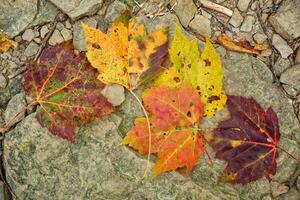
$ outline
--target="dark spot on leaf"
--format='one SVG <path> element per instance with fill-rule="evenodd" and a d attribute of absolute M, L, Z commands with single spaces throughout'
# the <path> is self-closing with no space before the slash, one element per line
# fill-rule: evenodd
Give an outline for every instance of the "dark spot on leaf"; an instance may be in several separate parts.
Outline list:
<path fill-rule="evenodd" d="M 199 90 L 200 90 L 200 86 L 197 86 L 196 89 Z"/>
<path fill-rule="evenodd" d="M 92 47 L 97 49 L 101 49 L 100 45 L 96 43 L 94 43 L 93 42 Z"/>
<path fill-rule="evenodd" d="M 138 41 L 137 44 L 138 44 L 138 48 L 141 50 L 147 49 L 146 48 L 145 44 L 141 41 Z"/>
<path fill-rule="evenodd" d="M 191 68 L 191 64 L 189 62 L 188 67 Z"/>
<path fill-rule="evenodd" d="M 211 66 L 211 63 L 209 59 L 205 59 L 204 61 L 205 63 L 206 68 L 207 67 Z"/>
<path fill-rule="evenodd" d="M 188 118 L 189 117 L 191 117 L 191 112 L 189 110 L 187 113 Z"/>
<path fill-rule="evenodd" d="M 177 56 L 180 56 L 181 52 L 179 51 L 177 54 Z"/>
<path fill-rule="evenodd" d="M 217 100 L 220 100 L 220 97 L 218 96 L 212 96 L 208 98 L 208 103 L 210 103 Z"/>
<path fill-rule="evenodd" d="M 174 77 L 173 81 L 174 80 L 177 84 L 178 83 L 180 82 L 180 78 L 178 77 Z"/>

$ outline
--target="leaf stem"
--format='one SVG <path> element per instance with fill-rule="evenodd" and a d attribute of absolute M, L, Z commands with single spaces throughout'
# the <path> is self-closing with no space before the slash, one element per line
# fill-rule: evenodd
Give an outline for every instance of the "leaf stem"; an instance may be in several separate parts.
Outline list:
<path fill-rule="evenodd" d="M 147 176 L 148 168 L 149 170 L 150 161 L 151 151 L 152 145 L 151 147 L 152 143 L 152 140 L 151 142 L 152 136 L 150 124 L 149 117 L 147 112 L 143 105 L 142 101 L 139 98 L 132 90 L 127 88 L 127 89 L 135 98 L 138 102 L 143 111 L 147 122 L 148 128 L 149 138 L 149 142 L 148 146 L 149 146 L 148 150 L 147 161 L 146 167 L 143 175 L 141 179 L 143 179 Z"/>
<path fill-rule="evenodd" d="M 2 133 L 6 132 L 7 129 L 11 127 L 10 126 L 16 119 L 19 115 L 23 113 L 31 107 L 37 103 L 37 101 L 32 101 L 32 102 L 22 109 L 15 114 L 4 126 L 0 128 L 0 133 Z"/>

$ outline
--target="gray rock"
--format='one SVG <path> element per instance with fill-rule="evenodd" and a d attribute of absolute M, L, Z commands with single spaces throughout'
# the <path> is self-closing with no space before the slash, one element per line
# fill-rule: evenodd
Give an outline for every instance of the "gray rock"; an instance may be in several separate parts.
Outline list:
<path fill-rule="evenodd" d="M 294 66 L 290 68 L 289 68 L 282 73 L 280 77 L 280 82 L 285 84 L 291 86 L 297 90 L 300 91 L 300 64 Z"/>
<path fill-rule="evenodd" d="M 8 88 L 4 88 L 6 89 L 0 89 L 0 107 L 5 107 L 8 102 L 9 101 L 11 96 Z"/>
<path fill-rule="evenodd" d="M 104 0 L 70 0 L 66 1 L 56 0 L 50 0 L 50 1 L 63 11 L 66 14 L 74 21 L 81 17 L 86 16 L 90 16 L 94 14 L 101 8 L 103 1 Z"/>
<path fill-rule="evenodd" d="M 276 200 L 299 200 L 300 195 L 300 191 L 299 191 L 294 187 L 292 188 L 291 188 L 289 192 L 282 195 L 275 199 Z"/>
<path fill-rule="evenodd" d="M 7 84 L 7 80 L 6 79 L 2 73 L 0 73 L 0 89 L 3 88 L 5 88 Z"/>
<path fill-rule="evenodd" d="M 19 75 L 17 76 L 11 80 L 10 81 L 7 87 L 7 88 L 12 96 L 13 96 L 21 92 L 22 91 L 22 87 L 23 77 L 22 75 Z"/>
<path fill-rule="evenodd" d="M 251 15 L 247 15 L 245 18 L 241 27 L 240 30 L 244 32 L 251 32 L 251 31 L 256 19 L 255 18 L 255 17 Z"/>
<path fill-rule="evenodd" d="M 210 25 L 211 23 L 209 19 L 201 15 L 197 15 L 199 14 L 195 15 L 194 19 L 189 23 L 189 27 L 194 31 L 202 35 L 210 37 L 211 35 L 211 27 Z"/>
<path fill-rule="evenodd" d="M 59 31 L 61 31 L 65 28 L 63 23 L 59 22 L 58 22 L 56 26 L 56 29 Z"/>
<path fill-rule="evenodd" d="M 273 34 L 272 41 L 273 46 L 277 49 L 283 58 L 287 58 L 289 55 L 293 53 L 293 50 L 282 37 L 279 37 L 281 36 L 277 34 Z"/>
<path fill-rule="evenodd" d="M 23 33 L 22 38 L 23 40 L 31 42 L 29 41 L 32 41 L 34 39 L 35 35 L 34 31 L 32 29 L 28 29 Z"/>
<path fill-rule="evenodd" d="M 299 46 L 296 52 L 295 59 L 294 60 L 295 64 L 300 64 L 300 49 Z"/>
<path fill-rule="evenodd" d="M 278 33 L 284 38 L 289 40 L 298 38 L 300 35 L 300 5 L 298 1 L 296 0 L 287 0 L 283 1 L 280 7 L 275 14 L 270 17 L 269 16 L 269 21 L 276 31 Z"/>
<path fill-rule="evenodd" d="M 1 180 L 0 183 L 0 198 L 1 200 L 5 200 L 5 188 L 4 190 L 5 186 L 4 184 Z"/>
<path fill-rule="evenodd" d="M 0 2 L 0 30 L 3 30 L 6 35 L 10 38 L 13 38 L 24 30 L 25 30 L 28 25 L 32 22 L 34 18 L 37 13 L 37 0 L 25 0 L 27 1 L 22 0 L 8 1 L 5 0 Z"/>
<path fill-rule="evenodd" d="M 73 26 L 73 44 L 76 50 L 77 49 L 79 51 L 85 51 L 86 49 L 86 43 L 83 30 L 81 26 L 81 23 L 84 23 L 92 27 L 96 27 L 97 25 L 97 21 L 95 17 L 90 17 L 92 18 L 85 18 L 76 22 L 75 23 Z"/>
<path fill-rule="evenodd" d="M 54 45 L 64 42 L 64 39 L 60 32 L 56 29 L 55 29 L 53 33 L 48 42 L 50 45 Z"/>
<path fill-rule="evenodd" d="M 299 175 L 296 182 L 296 186 L 299 191 L 300 191 L 300 177 Z"/>
<path fill-rule="evenodd" d="M 252 60 L 252 64 L 254 72 L 258 75 L 257 76 L 261 78 L 261 80 L 271 83 L 274 81 L 273 73 L 272 72 L 265 63 L 258 59 L 254 58 Z"/>
<path fill-rule="evenodd" d="M 259 44 L 263 44 L 267 39 L 267 36 L 265 34 L 261 33 L 255 33 L 253 36 L 254 41 Z"/>
<path fill-rule="evenodd" d="M 197 12 L 197 8 L 193 1 L 194 0 L 180 0 L 182 1 L 178 1 L 176 7 L 175 5 L 174 10 L 180 21 L 182 25 L 182 26 L 187 27 Z"/>
<path fill-rule="evenodd" d="M 40 34 L 41 38 L 44 38 L 49 31 L 48 27 L 49 26 L 45 25 L 40 29 Z"/>
<path fill-rule="evenodd" d="M 7 124 L 11 119 L 13 119 L 17 113 L 25 107 L 26 107 L 25 95 L 24 93 L 20 93 L 12 97 L 12 99 L 10 100 L 4 113 L 4 119 Z M 25 111 L 18 116 L 16 118 L 11 124 L 11 126 L 15 124 L 23 119 L 25 115 Z"/>
<path fill-rule="evenodd" d="M 239 10 L 243 12 L 246 11 L 247 11 L 249 4 L 251 1 L 252 0 L 239 0 L 237 6 Z"/>
<path fill-rule="evenodd" d="M 30 42 L 26 49 L 25 48 L 24 54 L 26 57 L 30 57 L 35 55 L 38 51 L 39 49 L 39 45 L 33 41 L 31 42 Z"/>
<path fill-rule="evenodd" d="M 271 184 L 271 188 L 272 196 L 275 198 L 282 194 L 287 193 L 289 191 L 289 187 L 283 184 L 273 181 L 271 181 L 270 186 Z"/>
<path fill-rule="evenodd" d="M 235 27 L 239 27 L 242 23 L 243 21 L 243 17 L 240 13 L 238 9 L 235 8 L 233 12 L 233 14 L 229 21 L 229 23 Z"/>
<path fill-rule="evenodd" d="M 122 104 L 125 99 L 124 87 L 120 85 L 116 84 L 111 84 L 113 85 L 106 85 L 104 89 L 102 90 L 101 94 L 107 98 L 110 103 L 114 106 L 118 106 Z"/>
<path fill-rule="evenodd" d="M 282 73 L 282 72 L 291 67 L 291 64 L 289 60 L 287 59 L 285 59 L 281 57 L 279 57 L 276 61 L 273 68 L 274 70 L 275 75 L 279 77 Z"/>
<path fill-rule="evenodd" d="M 32 27 L 45 24 L 46 23 L 52 22 L 56 19 L 55 18 L 60 11 L 59 10 L 56 6 L 47 0 L 39 0 L 39 7 L 38 11 L 39 11 L 34 19 L 29 25 L 31 27 Z"/>
<path fill-rule="evenodd" d="M 66 41 L 70 40 L 74 37 L 72 35 L 72 31 L 68 29 L 64 28 L 61 30 L 61 34 L 65 42 Z"/>
<path fill-rule="evenodd" d="M 106 11 L 105 17 L 104 19 L 109 22 L 113 22 L 115 20 L 120 16 L 121 16 L 124 11 L 127 10 L 127 6 L 123 3 L 119 1 L 115 1 L 109 5 Z"/>

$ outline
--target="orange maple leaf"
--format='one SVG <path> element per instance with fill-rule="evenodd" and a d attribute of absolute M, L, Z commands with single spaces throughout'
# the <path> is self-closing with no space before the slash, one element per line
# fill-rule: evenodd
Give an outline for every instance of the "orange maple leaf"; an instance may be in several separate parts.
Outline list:
<path fill-rule="evenodd" d="M 181 167 L 186 167 L 190 172 L 198 161 L 205 148 L 200 134 L 199 127 L 203 114 L 203 105 L 196 90 L 192 89 L 192 87 L 186 85 L 177 89 L 172 89 L 167 87 L 159 88 L 152 88 L 144 92 L 143 99 L 145 107 L 149 113 L 152 133 L 151 138 L 151 153 L 157 153 L 158 157 L 155 164 L 153 175 L 157 176 L 162 173 L 167 171 L 174 170 Z M 145 154 L 149 153 L 149 137 L 147 129 L 146 118 L 137 118 L 135 121 L 135 126 L 127 134 L 121 144 L 127 144 L 140 152 L 140 154 Z"/>

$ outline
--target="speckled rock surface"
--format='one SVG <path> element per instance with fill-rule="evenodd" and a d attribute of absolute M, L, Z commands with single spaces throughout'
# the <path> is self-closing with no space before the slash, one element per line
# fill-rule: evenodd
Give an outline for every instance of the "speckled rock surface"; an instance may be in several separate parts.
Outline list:
<path fill-rule="evenodd" d="M 237 200 L 241 199 L 260 200 L 271 194 L 270 185 L 266 178 L 244 186 L 219 183 L 218 178 L 225 165 L 223 161 L 213 159 L 215 164 L 213 168 L 208 164 L 207 157 L 203 157 L 190 176 L 185 177 L 176 172 L 168 173 L 161 176 L 154 180 L 150 178 L 140 181 L 145 166 L 146 160 L 127 147 L 118 145 L 126 132 L 132 125 L 133 118 L 142 115 L 137 103 L 131 95 L 127 93 L 126 100 L 120 107 L 120 112 L 96 121 L 78 130 L 76 137 L 76 141 L 72 144 L 49 134 L 47 130 L 41 127 L 32 114 L 25 119 L 13 130 L 7 134 L 4 143 L 4 158 L 8 181 L 15 193 L 22 199 L 110 199 L 114 200 L 133 199 L 190 199 Z M 225 72 L 224 88 L 228 94 L 253 97 L 265 108 L 272 106 L 278 114 L 280 119 L 281 140 L 280 145 L 291 153 L 297 156 L 300 152 L 297 143 L 289 139 L 292 134 L 299 139 L 299 126 L 294 115 L 291 103 L 276 86 L 259 78 L 252 68 L 253 60 L 250 56 L 226 51 L 220 47 L 217 48 L 222 52 Z M 278 161 L 278 169 L 274 180 L 278 182 L 286 182 L 297 168 L 297 163 L 281 152 Z M 210 130 L 216 126 L 218 121 L 228 118 L 228 113 L 225 109 L 212 118 L 203 120 L 202 129 L 206 131 Z M 213 152 L 208 148 L 213 158 Z"/>
<path fill-rule="evenodd" d="M 73 20 L 75 20 L 81 17 L 95 14 L 101 7 L 103 2 L 103 0 L 70 0 L 66 1 L 56 0 L 50 0 L 51 2 L 59 8 Z"/>
<path fill-rule="evenodd" d="M 17 0 L 13 1 L 9 0 L 5 0 L 0 2 L 0 30 L 3 30 L 6 35 L 11 38 L 17 35 L 27 27 L 33 20 L 37 12 L 37 0 Z"/>

